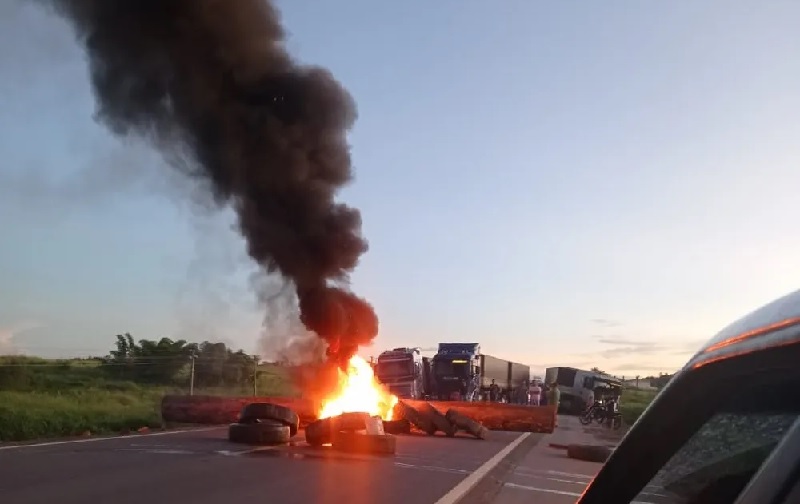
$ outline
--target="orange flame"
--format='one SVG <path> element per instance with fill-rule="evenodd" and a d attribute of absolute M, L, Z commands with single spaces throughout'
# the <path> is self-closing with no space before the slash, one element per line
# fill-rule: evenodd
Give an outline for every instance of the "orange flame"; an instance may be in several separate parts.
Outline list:
<path fill-rule="evenodd" d="M 392 394 L 381 384 L 376 380 L 372 366 L 360 356 L 354 356 L 349 360 L 347 371 L 338 370 L 339 383 L 336 392 L 329 398 L 323 402 L 318 418 L 326 418 L 339 415 L 348 412 L 365 412 L 373 416 L 379 416 L 384 420 L 391 420 L 393 408 L 398 403 L 398 397 Z"/>

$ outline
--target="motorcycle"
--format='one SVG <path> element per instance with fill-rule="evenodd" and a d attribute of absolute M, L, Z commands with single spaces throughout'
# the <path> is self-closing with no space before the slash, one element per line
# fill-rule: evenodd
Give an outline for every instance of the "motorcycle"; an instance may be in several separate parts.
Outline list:
<path fill-rule="evenodd" d="M 588 425 L 592 423 L 592 421 L 596 421 L 601 424 L 606 418 L 604 405 L 600 401 L 596 401 L 580 415 L 579 418 L 580 423 L 584 425 Z"/>
<path fill-rule="evenodd" d="M 613 406 L 613 413 L 608 410 L 609 405 L 599 401 L 595 401 L 594 404 L 585 410 L 579 417 L 580 424 L 588 425 L 595 421 L 599 424 L 605 423 L 612 429 L 617 430 L 621 428 L 622 424 L 622 416 L 616 403 Z"/>

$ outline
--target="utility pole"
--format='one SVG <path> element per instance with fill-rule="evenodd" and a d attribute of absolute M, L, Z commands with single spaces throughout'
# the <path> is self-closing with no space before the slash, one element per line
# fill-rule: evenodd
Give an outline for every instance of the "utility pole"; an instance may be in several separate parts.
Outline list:
<path fill-rule="evenodd" d="M 194 386 L 195 368 L 195 357 L 196 357 L 194 353 L 190 354 L 191 365 L 190 370 L 190 388 L 189 395 L 193 395 Z"/>
<path fill-rule="evenodd" d="M 258 364 L 260 359 L 258 355 L 255 355 L 254 358 L 253 381 L 253 395 L 255 398 L 258 394 L 257 393 L 257 388 L 258 368 Z"/>

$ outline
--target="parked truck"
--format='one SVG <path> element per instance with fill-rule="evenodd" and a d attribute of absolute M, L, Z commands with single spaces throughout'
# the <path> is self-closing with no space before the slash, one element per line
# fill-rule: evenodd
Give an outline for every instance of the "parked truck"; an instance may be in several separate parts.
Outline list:
<path fill-rule="evenodd" d="M 375 374 L 378 380 L 389 388 L 390 392 L 401 398 L 414 399 L 424 399 L 430 396 L 432 383 L 430 358 L 422 356 L 420 348 L 396 348 L 382 353 L 378 356 L 375 366 Z"/>
<path fill-rule="evenodd" d="M 499 394 L 497 400 L 510 401 L 518 388 L 525 387 L 530 375 L 530 366 L 509 361 L 481 353 L 480 343 L 440 343 L 436 354 L 433 358 L 434 395 L 441 400 L 455 400 L 476 401 L 488 399 L 491 386 L 493 382 L 498 386 Z"/>
<path fill-rule="evenodd" d="M 587 403 L 592 395 L 597 398 L 605 393 L 621 393 L 622 385 L 621 381 L 603 373 L 569 367 L 552 367 L 545 370 L 545 381 L 549 386 L 555 382 L 560 392 L 560 404 L 559 411 L 572 414 L 578 414 L 591 405 Z"/>

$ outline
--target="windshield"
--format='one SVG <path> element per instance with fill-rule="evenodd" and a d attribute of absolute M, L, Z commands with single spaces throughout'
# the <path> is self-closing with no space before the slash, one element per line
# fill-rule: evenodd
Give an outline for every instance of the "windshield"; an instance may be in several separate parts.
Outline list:
<path fill-rule="evenodd" d="M 711 418 L 670 460 L 659 472 L 635 500 L 673 504 L 712 504 L 716 502 L 732 502 L 789 429 L 798 417 L 798 413 L 772 412 L 720 412 Z"/>
<path fill-rule="evenodd" d="M 575 387 L 575 380 L 577 373 L 577 369 L 567 368 L 558 368 L 556 383 L 561 386 L 570 387 Z"/>
<path fill-rule="evenodd" d="M 379 378 L 403 377 L 406 376 L 413 375 L 412 359 L 405 359 L 403 360 L 399 360 L 379 361 L 376 368 L 376 372 Z"/>
<path fill-rule="evenodd" d="M 437 376 L 452 376 L 467 377 L 469 373 L 469 362 L 455 362 L 448 360 L 436 360 L 434 363 L 434 371 Z"/>

